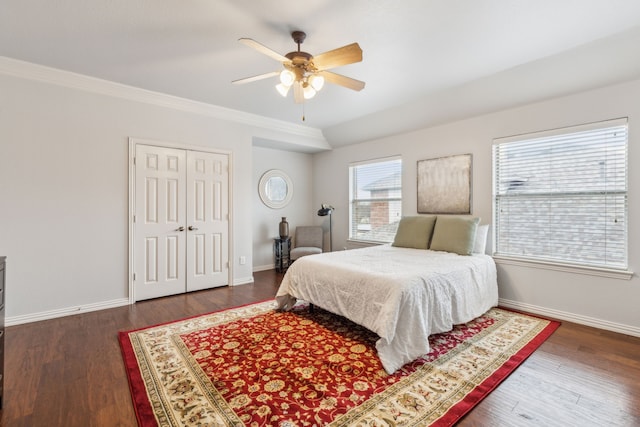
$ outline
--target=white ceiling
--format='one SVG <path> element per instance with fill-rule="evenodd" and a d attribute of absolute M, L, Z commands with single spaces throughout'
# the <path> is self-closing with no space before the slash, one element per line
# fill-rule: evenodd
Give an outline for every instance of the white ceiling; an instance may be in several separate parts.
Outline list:
<path fill-rule="evenodd" d="M 307 0 L 303 1 L 275 0 L 1 0 L 0 5 L 0 55 L 320 129 L 332 146 L 344 145 L 484 112 L 640 77 L 640 0 Z M 328 84 L 316 97 L 305 104 L 306 122 L 302 122 L 302 106 L 294 104 L 291 93 L 285 100 L 274 89 L 277 77 L 244 85 L 231 85 L 232 80 L 281 69 L 279 63 L 236 41 L 242 37 L 250 37 L 283 54 L 297 48 L 289 35 L 292 30 L 303 30 L 308 34 L 302 49 L 315 55 L 357 41 L 363 49 L 364 61 L 332 70 L 366 82 L 365 90 L 357 92 Z"/>

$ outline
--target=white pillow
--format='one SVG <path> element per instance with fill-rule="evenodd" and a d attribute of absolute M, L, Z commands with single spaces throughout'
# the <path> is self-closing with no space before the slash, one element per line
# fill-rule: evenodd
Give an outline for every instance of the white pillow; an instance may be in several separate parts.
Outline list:
<path fill-rule="evenodd" d="M 485 254 L 486 250 L 486 245 L 488 232 L 489 228 L 489 224 L 485 224 L 483 225 L 478 225 L 476 232 L 475 240 L 473 249 L 471 253 L 478 253 Z"/>

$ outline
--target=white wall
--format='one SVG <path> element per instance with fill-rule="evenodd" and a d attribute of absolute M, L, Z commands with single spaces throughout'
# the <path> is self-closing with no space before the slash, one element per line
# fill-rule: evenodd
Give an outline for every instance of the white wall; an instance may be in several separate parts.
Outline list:
<path fill-rule="evenodd" d="M 491 147 L 494 138 L 629 116 L 629 219 L 629 268 L 637 272 L 640 268 L 640 223 L 636 219 L 640 214 L 640 169 L 634 167 L 640 160 L 640 128 L 637 124 L 640 120 L 640 80 L 511 109 L 496 113 L 350 146 L 314 155 L 314 203 L 331 202 L 336 208 L 334 215 L 334 248 L 347 246 L 348 228 L 348 166 L 350 162 L 401 154 L 403 161 L 403 215 L 417 215 L 416 184 L 416 164 L 418 160 L 458 154 L 473 153 L 473 214 L 482 217 L 482 222 L 490 222 L 492 215 L 492 170 Z M 499 265 L 499 290 L 503 303 L 518 307 L 583 323 L 640 335 L 640 280 L 636 274 L 631 280 L 612 279 L 587 275 L 511 265 Z"/>
<path fill-rule="evenodd" d="M 254 271 L 270 269 L 274 268 L 273 238 L 278 236 L 279 232 L 278 225 L 282 217 L 286 217 L 290 228 L 290 236 L 294 234 L 296 225 L 313 225 L 315 220 L 312 199 L 312 154 L 307 154 L 260 147 L 255 146 L 253 150 L 252 198 L 253 204 L 253 267 Z M 272 169 L 278 169 L 284 171 L 291 179 L 293 183 L 293 198 L 287 206 L 279 209 L 271 209 L 262 203 L 258 193 L 258 184 L 261 177 L 265 172 Z"/>
<path fill-rule="evenodd" d="M 10 61 L 0 61 L 0 211 L 0 254 L 7 256 L 7 282 L 6 307 L 7 323 L 12 324 L 126 304 L 128 300 L 128 137 L 221 149 L 232 152 L 232 261 L 235 284 L 252 282 L 253 223 L 256 188 L 253 180 L 252 157 L 252 141 L 254 137 L 314 144 L 297 134 L 283 131 L 284 125 L 278 122 L 271 128 L 255 127 L 251 123 L 261 121 L 250 116 L 247 124 L 215 117 L 203 106 L 191 102 L 44 69 L 19 63 L 19 69 L 35 70 L 29 78 L 19 77 L 20 72 L 5 72 L 16 64 Z M 246 256 L 247 264 L 239 265 L 239 256 Z M 133 97 L 119 96 L 133 90 Z"/>
<path fill-rule="evenodd" d="M 162 103 L 143 102 L 42 80 L 38 70 L 30 79 L 3 72 L 0 66 L 0 254 L 8 256 L 6 310 L 8 324 L 124 304 L 128 299 L 128 137 L 134 137 L 231 150 L 233 158 L 233 252 L 234 284 L 252 281 L 252 270 L 272 265 L 271 241 L 281 216 L 288 216 L 293 231 L 296 225 L 327 223 L 314 215 L 321 203 L 333 204 L 334 249 L 345 247 L 348 233 L 348 162 L 400 154 L 404 160 L 404 215 L 416 214 L 416 160 L 463 153 L 473 153 L 473 213 L 487 221 L 491 216 L 491 146 L 493 138 L 626 116 L 629 120 L 630 195 L 628 216 L 634 220 L 640 212 L 639 173 L 635 166 L 640 160 L 640 132 L 634 124 L 640 116 L 640 81 L 600 89 L 330 151 L 312 156 L 251 146 L 256 137 L 315 147 L 322 142 L 280 129 L 277 125 L 272 130 L 200 114 L 195 107 L 173 108 Z M 640 280 L 636 275 L 629 281 L 510 265 L 499 265 L 500 295 L 505 303 L 581 322 L 640 335 Z M 281 168 L 291 175 L 295 186 L 293 204 L 277 212 L 269 210 L 258 200 L 257 183 L 263 170 Z M 640 268 L 640 222 L 629 223 L 629 261 L 632 271 Z M 247 256 L 247 264 L 238 264 L 239 256 Z"/>

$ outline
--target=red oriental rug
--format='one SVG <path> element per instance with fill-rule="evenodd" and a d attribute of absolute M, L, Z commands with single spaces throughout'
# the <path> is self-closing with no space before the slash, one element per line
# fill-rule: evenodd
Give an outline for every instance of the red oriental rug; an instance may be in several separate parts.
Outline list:
<path fill-rule="evenodd" d="M 139 426 L 369 426 L 382 425 L 431 426 L 453 424 L 485 397 L 555 331 L 560 323 L 495 308 L 471 322 L 455 327 L 451 332 L 430 336 L 431 352 L 389 376 L 383 369 L 375 351 L 375 334 L 340 317 L 319 309 L 310 312 L 303 304 L 290 312 L 276 312 L 274 300 L 129 332 L 121 332 L 119 336 Z"/>

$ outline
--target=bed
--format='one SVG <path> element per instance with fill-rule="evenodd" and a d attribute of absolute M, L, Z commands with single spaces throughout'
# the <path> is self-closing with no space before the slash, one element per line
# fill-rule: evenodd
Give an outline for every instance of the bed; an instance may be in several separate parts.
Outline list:
<path fill-rule="evenodd" d="M 491 257 L 482 253 L 463 255 L 447 251 L 395 246 L 389 244 L 357 249 L 326 253 L 300 258 L 289 267 L 277 292 L 276 297 L 279 309 L 290 310 L 299 299 L 344 317 L 373 331 L 380 337 L 376 343 L 378 355 L 386 372 L 391 374 L 407 363 L 429 352 L 428 335 L 452 330 L 453 325 L 467 322 L 480 316 L 498 303 L 498 295 L 495 263 Z"/>

